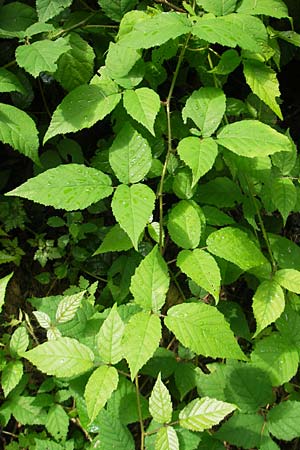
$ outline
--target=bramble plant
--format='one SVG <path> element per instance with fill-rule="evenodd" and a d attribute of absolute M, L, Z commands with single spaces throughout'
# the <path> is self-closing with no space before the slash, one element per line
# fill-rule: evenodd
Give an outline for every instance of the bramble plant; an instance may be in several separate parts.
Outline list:
<path fill-rule="evenodd" d="M 36 0 L 36 7 L 27 1 L 0 2 L 0 52 L 3 62 L 0 72 L 0 138 L 9 162 L 2 172 L 1 231 L 3 275 L 0 281 L 0 306 L 2 313 L 0 360 L 2 395 L 0 418 L 5 449 L 54 450 L 92 449 L 143 450 L 246 449 L 275 450 L 300 441 L 300 406 L 298 373 L 300 337 L 300 248 L 285 231 L 289 216 L 300 212 L 299 178 L 300 162 L 295 143 L 285 125 L 278 77 L 284 56 L 296 54 L 300 41 L 284 0 L 197 0 L 177 1 L 97 0 Z M 24 269 L 26 282 L 24 302 L 12 311 L 10 287 Z"/>

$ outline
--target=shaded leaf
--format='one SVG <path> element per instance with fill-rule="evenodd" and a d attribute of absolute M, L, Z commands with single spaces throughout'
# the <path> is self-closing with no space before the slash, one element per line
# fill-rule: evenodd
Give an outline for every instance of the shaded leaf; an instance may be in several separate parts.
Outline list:
<path fill-rule="evenodd" d="M 1 311 L 5 301 L 5 295 L 7 287 L 8 284 L 13 275 L 13 272 L 8 275 L 0 279 L 0 313 Z"/>
<path fill-rule="evenodd" d="M 56 16 L 62 11 L 71 5 L 73 0 L 36 0 L 36 7 L 39 19 L 42 22 L 46 22 L 50 19 Z"/>
<path fill-rule="evenodd" d="M 278 439 L 282 439 L 288 441 L 300 436 L 300 402 L 296 401 L 287 400 L 275 406 L 268 412 L 267 419 L 268 429 L 270 433 Z"/>
<path fill-rule="evenodd" d="M 179 444 L 178 437 L 174 428 L 170 426 L 166 426 L 168 427 L 164 427 L 160 428 L 160 429 L 156 435 L 155 444 L 155 450 L 179 450 Z"/>
<path fill-rule="evenodd" d="M 3 68 L 0 68 L 0 92 L 18 92 L 22 94 L 23 94 L 27 93 L 23 85 L 15 74 Z"/>

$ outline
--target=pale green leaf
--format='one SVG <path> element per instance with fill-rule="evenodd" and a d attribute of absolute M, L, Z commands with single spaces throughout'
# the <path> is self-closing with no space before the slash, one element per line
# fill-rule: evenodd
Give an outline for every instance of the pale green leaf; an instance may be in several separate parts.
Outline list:
<path fill-rule="evenodd" d="M 110 397 L 111 397 L 112 393 L 117 387 L 119 379 L 118 372 L 114 367 L 104 365 L 99 367 L 93 372 L 88 381 L 85 388 L 84 396 L 86 403 L 89 418 L 91 423 L 93 422 Z"/>
<path fill-rule="evenodd" d="M 236 50 L 232 49 L 229 49 L 222 53 L 220 60 L 217 65 L 213 69 L 208 72 L 213 73 L 220 75 L 227 75 L 235 70 L 239 65 L 241 61 L 241 58 Z"/>
<path fill-rule="evenodd" d="M 192 119 L 193 121 L 202 132 L 203 137 L 208 137 L 215 132 L 220 124 L 226 108 L 226 98 L 224 93 L 221 89 L 212 87 L 202 87 L 198 90 L 193 92 L 191 96 L 187 100 L 182 112 L 182 116 L 185 124 L 188 118 Z"/>
<path fill-rule="evenodd" d="M 134 315 L 126 325 L 123 337 L 123 353 L 129 365 L 132 380 L 134 379 L 140 369 L 152 356 L 159 345 L 159 342 L 161 338 L 161 325 L 159 317 L 145 312 L 141 312 Z"/>
<path fill-rule="evenodd" d="M 86 291 L 83 291 L 72 295 L 66 296 L 65 295 L 58 305 L 55 319 L 57 323 L 64 323 L 73 319 L 80 305 Z"/>
<path fill-rule="evenodd" d="M 151 168 L 152 160 L 152 155 L 150 146 L 147 140 L 139 133 L 127 122 L 123 126 L 118 134 L 109 150 L 109 162 L 117 177 L 121 182 L 126 184 L 139 182 L 143 179 Z"/>
<path fill-rule="evenodd" d="M 171 307 L 168 311 L 168 315 L 165 319 L 165 324 L 175 335 L 178 340 L 186 347 L 190 349 L 199 355 L 208 356 L 215 358 L 232 358 L 245 360 L 246 358 L 240 348 L 228 323 L 223 316 L 215 307 L 207 305 L 203 303 L 186 303 Z"/>
<path fill-rule="evenodd" d="M 141 51 L 131 48 L 122 45 L 122 41 L 118 41 L 117 43 L 110 42 L 105 62 L 105 66 L 110 77 L 111 78 L 117 81 L 117 80 L 127 76 L 141 57 Z"/>
<path fill-rule="evenodd" d="M 297 294 L 300 294 L 300 271 L 293 269 L 281 269 L 276 272 L 274 278 L 275 281 L 284 288 L 288 290 Z"/>
<path fill-rule="evenodd" d="M 39 19 L 42 22 L 46 22 L 50 19 L 56 16 L 62 11 L 71 5 L 73 0 L 36 0 L 36 7 Z"/>
<path fill-rule="evenodd" d="M 59 377 L 72 377 L 88 371 L 93 367 L 94 354 L 88 347 L 80 343 L 75 339 L 64 337 L 58 338 L 60 339 L 48 341 L 24 353 L 22 356 L 27 359 L 40 370 L 45 373 Z"/>
<path fill-rule="evenodd" d="M 51 320 L 48 314 L 44 312 L 40 311 L 33 311 L 33 314 L 41 327 L 47 330 L 51 328 Z"/>
<path fill-rule="evenodd" d="M 34 23 L 37 19 L 36 13 L 35 9 L 28 5 L 17 1 L 15 2 L 8 3 L 0 7 L 0 38 L 11 38 L 15 37 L 22 38 L 24 34 L 24 30 Z"/>
<path fill-rule="evenodd" d="M 167 225 L 170 236 L 173 242 L 174 242 L 180 247 L 187 249 L 194 248 L 199 245 L 201 234 L 201 220 L 199 212 L 200 208 L 196 203 L 190 200 L 181 200 L 172 208 L 168 215 L 168 220 Z"/>
<path fill-rule="evenodd" d="M 121 228 L 119 224 L 117 224 L 111 228 L 105 236 L 99 248 L 94 252 L 93 256 L 104 253 L 111 252 L 116 252 L 129 250 L 132 246 L 132 243 L 126 232 Z"/>
<path fill-rule="evenodd" d="M 161 427 L 157 433 L 156 435 L 155 444 L 155 450 L 179 450 L 179 442 L 178 437 L 174 428 L 170 426 L 166 426 L 168 427 Z"/>
<path fill-rule="evenodd" d="M 17 47 L 16 54 L 16 60 L 18 65 L 23 68 L 34 77 L 38 77 L 41 72 L 47 72 L 54 73 L 57 69 L 57 61 L 62 54 L 68 51 L 70 47 L 67 40 L 63 38 L 60 38 L 56 40 L 43 40 L 37 41 L 29 45 L 25 45 Z"/>
<path fill-rule="evenodd" d="M 85 128 L 89 128 L 97 122 L 112 112 L 120 100 L 121 96 L 118 92 L 117 86 L 111 80 L 102 80 L 96 84 L 79 86 L 70 92 L 63 100 L 54 112 L 51 121 L 50 125 L 44 137 L 44 143 L 56 135 L 79 131 Z"/>
<path fill-rule="evenodd" d="M 284 293 L 274 276 L 274 280 L 267 280 L 262 282 L 258 287 L 253 297 L 253 310 L 254 316 L 256 320 L 257 325 L 256 334 L 260 333 L 261 331 L 273 322 L 278 319 L 284 310 L 285 306 L 285 300 Z"/>
<path fill-rule="evenodd" d="M 196 3 L 204 8 L 204 10 L 217 16 L 221 16 L 234 12 L 236 6 L 237 0 L 196 0 Z"/>
<path fill-rule="evenodd" d="M 167 423 L 171 421 L 172 415 L 172 406 L 171 397 L 168 390 L 164 384 L 161 380 L 161 375 L 160 372 L 152 390 L 149 400 L 149 409 L 150 413 L 155 421 L 161 424 Z"/>
<path fill-rule="evenodd" d="M 226 125 L 219 133 L 217 138 L 217 142 L 231 151 L 241 156 L 252 157 L 262 157 L 273 154 L 277 152 L 288 151 L 292 151 L 292 146 L 288 137 L 280 133 L 266 124 L 255 120 L 243 120 Z"/>
<path fill-rule="evenodd" d="M 98 0 L 98 2 L 101 7 L 107 16 L 113 20 L 118 21 L 120 21 L 124 15 L 125 14 L 135 6 L 137 2 L 137 0 Z"/>
<path fill-rule="evenodd" d="M 272 110 L 281 120 L 283 119 L 279 104 L 277 103 L 276 98 L 280 97 L 279 83 L 275 72 L 269 67 L 260 61 L 254 60 L 245 60 L 243 63 L 244 69 L 244 73 L 247 83 L 250 87 L 253 93 L 257 95 L 264 103 L 269 106 Z"/>
<path fill-rule="evenodd" d="M 235 405 L 206 397 L 202 397 L 204 398 L 194 400 L 187 405 L 185 407 L 179 414 L 180 426 L 181 426 L 190 430 L 195 431 L 201 432 L 207 429 L 209 429 L 213 426 L 219 424 L 225 417 L 236 409 Z"/>
<path fill-rule="evenodd" d="M 169 278 L 167 265 L 160 253 L 158 246 L 155 246 L 152 250 L 141 262 L 137 268 L 134 275 L 131 278 L 130 290 L 134 297 L 134 301 L 146 310 L 150 310 L 157 312 L 161 309 L 165 302 L 167 293 L 169 286 Z"/>
<path fill-rule="evenodd" d="M 0 279 L 0 313 L 1 311 L 5 301 L 5 295 L 7 287 L 8 284 L 13 275 L 13 272 L 8 275 Z"/>
<path fill-rule="evenodd" d="M 46 23 L 42 22 L 37 22 L 31 25 L 27 28 L 26 29 L 23 34 L 23 37 L 31 37 L 41 33 L 48 33 L 53 32 L 55 31 L 55 27 L 51 24 Z"/>
<path fill-rule="evenodd" d="M 274 17 L 278 19 L 288 17 L 288 10 L 286 4 L 281 0 L 243 0 L 237 10 L 238 13 L 257 15 L 264 15 Z"/>
<path fill-rule="evenodd" d="M 97 337 L 97 343 L 100 359 L 101 357 L 102 361 L 108 364 L 116 364 L 123 358 L 122 339 L 125 327 L 123 322 L 118 313 L 116 303 L 111 310 L 108 316 L 103 323 Z"/>
<path fill-rule="evenodd" d="M 185 163 L 192 171 L 193 177 L 192 186 L 193 188 L 200 178 L 204 175 L 212 168 L 218 153 L 218 148 L 216 142 L 212 138 L 208 138 L 200 139 L 197 137 L 191 136 L 183 139 L 179 142 L 177 150 L 180 157 Z"/>
<path fill-rule="evenodd" d="M 69 425 L 69 417 L 62 406 L 58 404 L 53 404 L 50 408 L 47 415 L 47 420 L 45 424 L 46 430 L 57 440 L 65 440 L 67 436 Z"/>
<path fill-rule="evenodd" d="M 160 100 L 159 96 L 156 92 L 151 89 L 145 87 L 143 88 L 139 88 L 135 90 L 126 90 L 123 95 L 124 106 L 129 115 L 144 126 L 155 136 L 154 125 L 156 117 L 160 109 Z"/>
<path fill-rule="evenodd" d="M 78 164 L 68 164 L 66 165 L 61 165 L 43 172 L 34 178 L 30 179 L 20 186 L 5 195 L 14 195 L 32 200 L 38 203 L 56 208 L 63 209 L 70 211 L 78 209 L 84 209 L 94 203 L 112 194 L 111 180 L 109 176 L 98 170 Z"/>
<path fill-rule="evenodd" d="M 26 328 L 23 326 L 19 326 L 13 333 L 10 340 L 9 347 L 11 355 L 15 357 L 19 356 L 21 353 L 25 352 L 29 344 L 29 337 Z"/>
<path fill-rule="evenodd" d="M 0 92 L 18 92 L 22 94 L 23 94 L 27 93 L 23 85 L 15 74 L 3 68 L 0 68 Z"/>
<path fill-rule="evenodd" d="M 127 427 L 123 425 L 119 419 L 115 414 L 102 409 L 97 419 L 97 424 L 99 427 L 99 434 L 97 435 L 96 442 L 100 439 L 101 445 L 101 450 L 134 450 L 135 446 L 133 438 Z M 127 403 L 125 407 L 127 409 Z"/>
<path fill-rule="evenodd" d="M 1 384 L 3 391 L 5 397 L 15 388 L 21 379 L 23 375 L 23 365 L 21 361 L 17 360 L 15 361 L 11 361 L 7 363 L 2 372 L 1 379 Z"/>
<path fill-rule="evenodd" d="M 5 144 L 9 144 L 13 148 L 31 159 L 36 163 L 39 163 L 38 150 L 39 145 L 38 132 L 34 121 L 27 113 L 13 106 L 1 103 L 0 104 L 0 140 Z"/>
<path fill-rule="evenodd" d="M 112 201 L 112 211 L 117 221 L 123 230 L 127 233 L 136 249 L 138 248 L 138 243 L 140 236 L 144 229 L 153 211 L 155 199 L 155 194 L 149 187 L 143 184 L 136 184 L 131 186 L 121 185 L 118 186 L 114 194 Z"/>
<path fill-rule="evenodd" d="M 285 225 L 289 215 L 293 210 L 297 201 L 297 191 L 295 186 L 292 180 L 288 178 L 283 178 L 275 177 L 271 180 L 272 196 L 272 201 L 274 205 L 279 211 L 282 217 Z"/>
<path fill-rule="evenodd" d="M 184 250 L 179 253 L 177 257 L 177 264 L 180 269 L 199 286 L 201 287 L 211 294 L 215 299 L 216 303 L 218 303 L 219 299 L 221 279 L 220 270 L 214 258 L 206 252 L 200 249 L 196 249 L 192 251 Z"/>
<path fill-rule="evenodd" d="M 269 432 L 278 439 L 288 441 L 300 436 L 300 402 L 298 401 L 287 400 L 275 406 L 268 412 L 267 417 L 267 424 Z"/>

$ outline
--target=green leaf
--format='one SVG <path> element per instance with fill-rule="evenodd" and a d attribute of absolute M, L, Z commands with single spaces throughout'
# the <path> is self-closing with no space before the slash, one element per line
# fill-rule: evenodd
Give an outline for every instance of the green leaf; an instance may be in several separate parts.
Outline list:
<path fill-rule="evenodd" d="M 164 424 L 170 422 L 172 417 L 172 406 L 171 397 L 168 390 L 164 384 L 161 380 L 161 374 L 159 374 L 157 379 L 152 390 L 149 400 L 149 410 L 154 420 L 160 424 Z"/>
<path fill-rule="evenodd" d="M 279 235 L 272 234 L 268 234 L 268 238 L 270 242 L 272 252 L 277 263 L 280 268 L 289 269 L 294 268 L 292 269 L 300 270 L 300 250 L 299 246 L 292 241 L 286 238 Z"/>
<path fill-rule="evenodd" d="M 215 299 L 216 303 L 218 303 L 220 291 L 221 277 L 219 268 L 214 258 L 206 252 L 200 249 L 196 249 L 192 251 L 184 250 L 179 253 L 177 257 L 177 264 L 179 268 L 199 286 L 201 287 L 211 294 Z"/>
<path fill-rule="evenodd" d="M 38 133 L 35 123 L 29 115 L 23 111 L 13 106 L 1 103 L 0 104 L 0 140 L 5 144 L 9 144 L 16 150 L 28 157 L 37 164 L 39 164 L 38 149 L 39 146 Z"/>
<path fill-rule="evenodd" d="M 51 320 L 49 316 L 49 315 L 41 311 L 33 311 L 33 314 L 41 327 L 47 330 L 51 328 Z"/>
<path fill-rule="evenodd" d="M 67 8 L 71 5 L 73 0 L 36 0 L 36 7 L 39 19 L 39 21 L 44 22 L 46 22 L 50 19 L 56 16 L 62 11 Z"/>
<path fill-rule="evenodd" d="M 109 162 L 117 177 L 121 182 L 126 184 L 139 182 L 143 179 L 151 168 L 152 160 L 152 155 L 150 146 L 147 140 L 130 125 L 130 123 L 125 123 L 118 134 L 109 150 Z"/>
<path fill-rule="evenodd" d="M 118 21 L 120 21 L 125 14 L 127 12 L 132 9 L 133 9 L 137 2 L 137 0 L 98 0 L 98 2 L 101 7 L 107 16 L 113 20 Z"/>
<path fill-rule="evenodd" d="M 81 130 L 85 128 L 89 128 L 97 122 L 107 116 L 116 106 L 119 102 L 122 95 L 118 93 L 117 85 L 111 81 L 104 80 L 92 85 L 83 85 L 79 86 L 66 95 L 63 100 L 54 112 L 51 121 L 50 125 L 44 137 L 44 143 L 53 137 L 59 134 L 64 134 Z"/>
<path fill-rule="evenodd" d="M 279 18 L 277 19 L 288 17 L 288 10 L 286 4 L 281 0 L 243 0 L 237 10 L 238 13 L 257 15 L 264 15 L 272 17 Z"/>
<path fill-rule="evenodd" d="M 267 419 L 267 424 L 269 432 L 278 439 L 288 441 L 300 436 L 300 402 L 296 401 L 287 400 L 275 406 L 268 412 Z"/>
<path fill-rule="evenodd" d="M 21 361 L 17 360 L 15 361 L 11 361 L 7 363 L 2 372 L 1 379 L 1 384 L 3 391 L 5 397 L 7 397 L 10 392 L 17 386 L 23 375 L 23 365 Z"/>
<path fill-rule="evenodd" d="M 169 309 L 167 317 L 165 319 L 165 324 L 175 335 L 178 340 L 186 347 L 198 354 L 215 358 L 232 358 L 246 360 L 245 356 L 237 343 L 228 323 L 223 316 L 215 307 L 200 303 L 188 303 L 174 306 Z"/>
<path fill-rule="evenodd" d="M 50 169 L 29 180 L 6 195 L 14 195 L 35 201 L 44 205 L 56 208 L 62 208 L 68 211 L 79 209 L 84 209 L 94 203 L 112 194 L 111 180 L 109 176 L 98 170 L 78 164 L 67 164 Z"/>
<path fill-rule="evenodd" d="M 21 353 L 25 352 L 29 344 L 29 339 L 27 331 L 25 327 L 23 326 L 19 326 L 13 333 L 10 340 L 9 347 L 11 355 L 14 357 L 21 355 Z"/>
<path fill-rule="evenodd" d="M 132 380 L 134 379 L 140 369 L 152 356 L 159 345 L 159 342 L 161 338 L 161 325 L 159 317 L 145 312 L 141 312 L 134 315 L 130 320 L 126 326 L 123 338 L 123 353 L 129 365 Z"/>
<path fill-rule="evenodd" d="M 70 33 L 68 36 L 68 42 L 70 49 L 61 55 L 57 62 L 57 70 L 54 75 L 66 91 L 70 91 L 83 84 L 89 82 L 93 75 L 94 67 L 94 61 L 95 55 L 92 47 L 82 38 L 76 33 Z"/>
<path fill-rule="evenodd" d="M 231 151 L 241 156 L 251 157 L 250 158 L 270 155 L 277 152 L 288 151 L 292 151 L 292 146 L 288 137 L 280 133 L 266 124 L 255 120 L 243 120 L 229 124 L 222 128 L 217 138 L 217 142 Z"/>
<path fill-rule="evenodd" d="M 222 441 L 226 441 L 240 448 L 247 449 L 260 448 L 261 438 L 263 430 L 265 426 L 264 418 L 258 414 L 239 414 L 234 415 L 226 422 L 222 425 L 220 429 L 216 432 L 215 436 Z"/>
<path fill-rule="evenodd" d="M 214 205 L 218 207 L 235 207 L 237 203 L 241 203 L 243 199 L 242 193 L 237 183 L 226 177 L 217 177 L 202 185 L 199 189 L 201 196 L 201 200 L 205 198 L 205 203 L 208 204 Z"/>
<path fill-rule="evenodd" d="M 199 206 L 194 202 L 190 200 L 181 200 L 172 208 L 168 215 L 168 220 L 167 225 L 170 236 L 173 242 L 174 242 L 180 247 L 187 249 L 198 247 L 201 235 L 201 220 L 199 214 Z"/>
<path fill-rule="evenodd" d="M 72 377 L 85 372 L 91 369 L 93 365 L 94 355 L 92 351 L 86 346 L 80 343 L 75 339 L 65 337 L 61 337 L 56 340 L 52 340 L 39 345 L 33 349 L 25 352 L 22 356 L 29 360 L 32 364 L 36 365 L 38 369 L 47 374 L 59 377 Z"/>
<path fill-rule="evenodd" d="M 97 339 L 97 344 L 100 357 L 104 363 L 109 364 L 116 364 L 123 358 L 122 339 L 124 332 L 125 327 L 123 322 L 118 313 L 116 303 L 111 310 L 109 314 L 103 323 L 99 332 Z"/>
<path fill-rule="evenodd" d="M 274 177 L 271 181 L 272 197 L 272 201 L 274 205 L 279 211 L 282 217 L 285 225 L 288 217 L 291 212 L 294 208 L 297 200 L 297 191 L 295 186 L 292 180 L 288 178 L 284 178 Z"/>
<path fill-rule="evenodd" d="M 70 49 L 68 42 L 63 37 L 56 40 L 43 40 L 35 42 L 30 45 L 25 45 L 17 47 L 16 54 L 16 60 L 18 65 L 23 68 L 34 77 L 38 77 L 41 72 L 47 72 L 54 73 L 57 69 L 57 61 L 61 55 Z"/>
<path fill-rule="evenodd" d="M 236 50 L 232 49 L 229 49 L 222 53 L 220 60 L 217 66 L 215 66 L 211 71 L 210 69 L 209 73 L 214 73 L 220 75 L 227 75 L 235 70 L 239 65 L 241 61 L 241 58 Z"/>
<path fill-rule="evenodd" d="M 60 302 L 57 309 L 55 319 L 57 323 L 63 323 L 67 322 L 71 320 L 75 317 L 76 313 L 79 308 L 86 291 L 84 291 L 68 296 L 64 296 L 64 297 Z"/>
<path fill-rule="evenodd" d="M 57 440 L 65 440 L 67 436 L 69 425 L 69 417 L 62 406 L 58 404 L 53 404 L 50 408 L 48 412 L 47 419 L 45 426 L 48 432 Z"/>
<path fill-rule="evenodd" d="M 204 8 L 204 10 L 217 16 L 221 16 L 234 12 L 235 10 L 237 0 L 196 0 L 196 3 Z"/>
<path fill-rule="evenodd" d="M 121 40 L 116 43 L 110 42 L 105 62 L 105 66 L 110 77 L 111 78 L 117 81 L 117 80 L 127 76 L 141 57 L 141 51 L 127 47 L 123 45 Z"/>
<path fill-rule="evenodd" d="M 27 425 L 44 424 L 46 419 L 46 415 L 45 410 L 35 404 L 36 400 L 36 397 L 33 397 L 16 395 L 12 397 L 10 401 L 10 405 L 11 411 L 16 420 L 23 425 Z"/>
<path fill-rule="evenodd" d="M 244 68 L 244 73 L 247 83 L 250 87 L 253 93 L 257 95 L 263 102 L 267 104 L 278 117 L 283 120 L 282 114 L 279 105 L 276 100 L 276 97 L 280 97 L 279 83 L 277 79 L 276 72 L 266 65 L 260 61 L 254 60 L 246 60 L 243 62 Z"/>
<path fill-rule="evenodd" d="M 213 139 L 209 138 L 200 139 L 196 137 L 191 136 L 183 139 L 179 142 L 177 150 L 180 157 L 185 163 L 191 169 L 193 174 L 193 178 L 192 187 L 194 187 L 200 178 L 208 172 L 212 168 L 218 153 L 218 148 L 216 143 Z"/>
<path fill-rule="evenodd" d="M 286 340 L 291 342 L 298 352 L 300 358 L 300 317 L 299 313 L 295 311 L 288 303 L 284 312 L 276 322 L 276 326 L 280 333 Z"/>
<path fill-rule="evenodd" d="M 266 263 L 266 259 L 257 246 L 248 236 L 246 233 L 237 228 L 230 227 L 226 227 L 210 234 L 207 240 L 207 245 L 208 251 L 219 257 L 231 262 L 246 271 L 254 267 L 256 267 Z"/>
<path fill-rule="evenodd" d="M 187 394 L 193 389 L 197 386 L 197 379 L 199 375 L 199 369 L 193 364 L 188 362 L 186 363 L 181 361 L 180 364 L 177 364 L 174 375 L 176 387 L 178 389 L 180 396 L 180 401 L 182 401 Z"/>
<path fill-rule="evenodd" d="M 117 224 L 111 228 L 105 236 L 100 246 L 93 254 L 93 256 L 109 252 L 116 252 L 129 250 L 132 246 L 132 243 L 126 232 L 122 230 L 119 224 Z"/>
<path fill-rule="evenodd" d="M 258 367 L 265 371 L 269 376 L 273 386 L 278 386 L 290 380 L 296 373 L 298 368 L 299 358 L 296 348 L 286 339 L 278 333 L 273 333 L 273 334 L 257 342 L 254 350 L 251 355 L 251 361 L 255 367 Z"/>
<path fill-rule="evenodd" d="M 182 111 L 182 116 L 185 124 L 188 118 L 192 119 L 193 121 L 202 132 L 203 137 L 209 137 L 214 133 L 220 124 L 226 109 L 226 98 L 224 93 L 221 89 L 212 87 L 202 87 L 198 90 L 193 92 L 191 96 L 187 100 L 185 106 Z"/>
<path fill-rule="evenodd" d="M 190 430 L 195 431 L 201 432 L 207 429 L 209 429 L 213 426 L 219 424 L 225 417 L 236 409 L 236 406 L 231 404 L 206 397 L 200 399 L 196 399 L 191 402 L 180 412 L 179 416 L 180 426 L 181 426 Z"/>
<path fill-rule="evenodd" d="M 124 426 L 116 416 L 103 409 L 100 413 L 97 419 L 97 424 L 99 424 L 99 433 L 96 439 L 100 439 L 101 445 L 101 450 L 134 450 L 135 448 L 134 441 L 132 436 L 128 429 Z"/>
<path fill-rule="evenodd" d="M 139 88 L 135 90 L 126 90 L 123 95 L 124 106 L 127 112 L 130 116 L 149 130 L 149 132 L 155 135 L 154 129 L 154 125 L 156 117 L 160 109 L 160 100 L 159 96 L 156 92 L 151 89 L 145 87 L 143 88 Z"/>
<path fill-rule="evenodd" d="M 5 301 L 5 297 L 7 286 L 9 282 L 13 275 L 13 272 L 8 275 L 0 279 L 0 313 L 1 311 Z"/>
<path fill-rule="evenodd" d="M 0 68 L 0 92 L 18 92 L 22 94 L 23 94 L 27 93 L 23 85 L 15 74 L 3 68 Z"/>
<path fill-rule="evenodd" d="M 275 273 L 274 280 L 275 281 L 284 288 L 288 290 L 297 294 L 300 294 L 300 271 L 293 269 L 281 269 L 283 270 L 279 270 Z"/>
<path fill-rule="evenodd" d="M 258 287 L 253 297 L 253 311 L 255 319 L 256 319 L 257 327 L 255 335 L 256 335 L 273 322 L 278 319 L 284 310 L 285 306 L 285 300 L 284 293 L 282 289 L 278 283 L 275 276 L 273 280 L 267 280 L 262 282 Z"/>
<path fill-rule="evenodd" d="M 287 31 L 279 31 L 274 29 L 270 27 L 267 28 L 270 30 L 272 38 L 277 37 L 297 47 L 300 47 L 300 34 L 294 31 L 289 30 Z"/>
<path fill-rule="evenodd" d="M 138 248 L 138 243 L 140 236 L 144 229 L 153 211 L 155 199 L 155 194 L 149 187 L 143 184 L 136 184 L 131 186 L 121 185 L 118 186 L 114 194 L 112 201 L 112 211 L 117 221 L 123 230 L 127 233 L 136 249 Z"/>
<path fill-rule="evenodd" d="M 161 309 L 165 302 L 167 293 L 169 286 L 169 278 L 167 265 L 160 253 L 158 246 L 156 245 L 152 250 L 141 262 L 137 268 L 134 275 L 131 278 L 130 290 L 134 297 L 134 301 L 138 304 L 145 310 L 151 310 L 156 313 Z"/>
<path fill-rule="evenodd" d="M 234 225 L 235 222 L 233 218 L 219 209 L 215 207 L 211 206 L 204 206 L 201 208 L 204 214 L 206 219 L 206 223 L 210 225 L 217 226 Z"/>
<path fill-rule="evenodd" d="M 88 414 L 91 423 L 93 422 L 110 397 L 111 397 L 112 393 L 117 387 L 119 379 L 118 372 L 114 367 L 104 365 L 99 367 L 93 372 L 88 381 L 85 388 L 84 397 L 86 402 Z"/>
<path fill-rule="evenodd" d="M 22 38 L 25 30 L 37 20 L 36 13 L 35 9 L 28 5 L 23 3 L 17 2 L 12 2 L 0 7 L 0 38 L 10 38 L 17 37 Z"/>
<path fill-rule="evenodd" d="M 160 428 L 156 435 L 155 444 L 155 450 L 179 450 L 179 444 L 178 437 L 174 428 L 170 426 L 166 426 L 168 427 L 164 427 Z"/>

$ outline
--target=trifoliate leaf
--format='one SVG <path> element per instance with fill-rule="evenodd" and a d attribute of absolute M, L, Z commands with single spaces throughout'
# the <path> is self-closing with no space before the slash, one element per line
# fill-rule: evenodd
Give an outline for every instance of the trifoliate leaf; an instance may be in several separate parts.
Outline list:
<path fill-rule="evenodd" d="M 97 343 L 100 359 L 101 357 L 102 361 L 108 364 L 115 364 L 119 362 L 123 357 L 122 339 L 124 331 L 125 326 L 121 318 L 118 313 L 116 303 L 111 310 L 109 314 L 103 323 L 100 329 L 99 333 L 97 337 Z"/>
<path fill-rule="evenodd" d="M 164 384 L 161 380 L 161 375 L 160 373 L 157 379 L 152 390 L 151 395 L 149 399 L 149 410 L 152 416 L 155 421 L 162 424 L 170 422 L 172 417 L 172 404 L 170 395 L 168 390 Z"/>
<path fill-rule="evenodd" d="M 126 90 L 123 95 L 124 106 L 129 115 L 144 126 L 154 135 L 154 125 L 156 117 L 160 109 L 160 100 L 159 96 L 156 92 L 151 89 L 145 87 L 143 88 L 139 88 L 135 90 Z"/>

